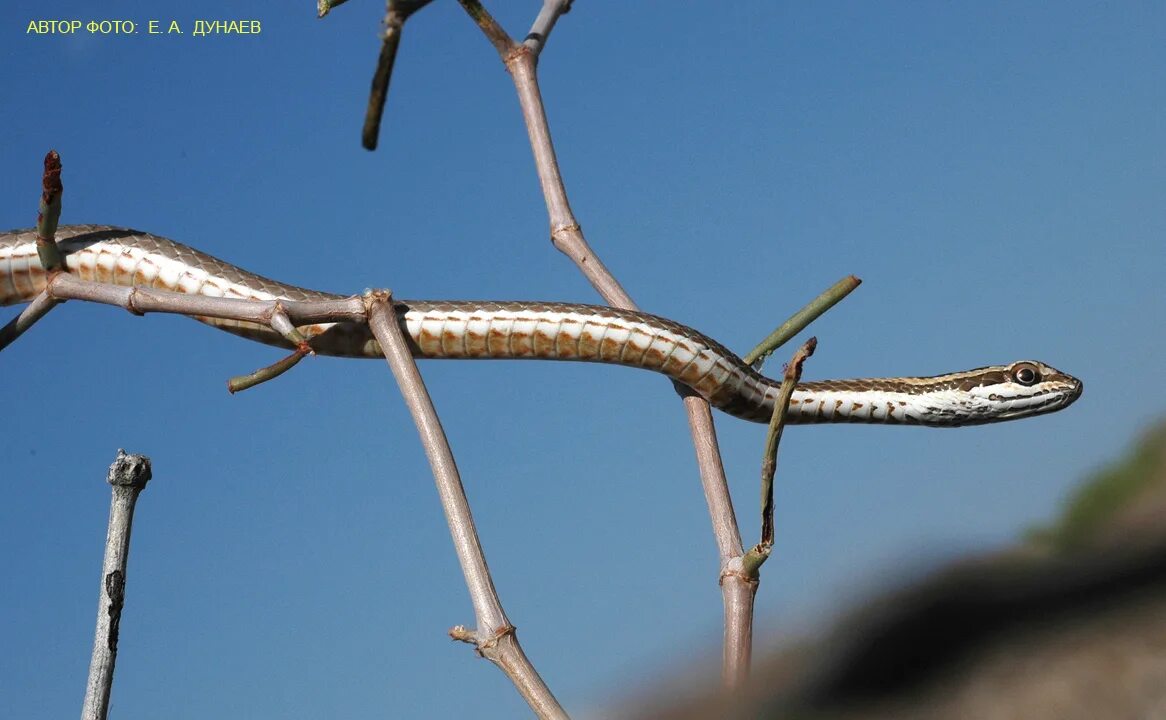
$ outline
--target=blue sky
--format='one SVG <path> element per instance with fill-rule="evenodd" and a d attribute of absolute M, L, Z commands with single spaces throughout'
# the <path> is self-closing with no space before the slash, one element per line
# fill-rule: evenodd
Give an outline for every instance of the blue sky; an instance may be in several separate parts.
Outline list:
<path fill-rule="evenodd" d="M 1067 412 L 1022 422 L 957 430 L 871 427 L 791 428 L 779 459 L 776 556 L 764 567 L 757 626 L 760 646 L 803 635 L 853 601 L 953 556 L 1001 546 L 1052 515 L 1070 488 L 1166 409 L 1161 379 L 1166 170 L 1166 14 L 1160 4 L 735 3 L 697 13 L 670 3 L 579 2 L 558 26 L 541 61 L 542 86 L 570 197 L 591 244 L 642 307 L 694 326 L 742 352 L 823 288 L 851 272 L 865 284 L 812 328 L 821 341 L 807 378 L 933 373 L 1036 357 L 1085 380 L 1085 396 Z M 315 358 L 278 381 L 232 398 L 224 381 L 281 355 L 187 321 L 69 303 L 0 356 L 5 413 L 0 414 L 0 531 L 8 580 L 0 585 L 0 716 L 51 719 L 77 712 L 87 669 L 109 495 L 103 476 L 118 447 L 152 456 L 156 475 L 138 505 L 112 711 L 120 718 L 517 717 L 526 709 L 502 674 L 444 633 L 474 619 L 417 435 L 384 363 Z M 354 1 L 317 22 L 311 2 L 181 3 L 6 3 L 0 13 L 4 132 L 0 148 L 0 227 L 28 227 L 35 219 L 41 157 L 55 147 L 65 162 L 64 221 L 121 224 L 168 236 L 280 280 L 341 293 L 388 285 L 401 297 L 598 301 L 578 272 L 548 244 L 546 216 L 511 82 L 488 44 L 454 1 L 441 0 L 407 24 L 378 152 L 358 147 L 381 5 Z M 421 365 L 459 461 L 494 577 L 525 649 L 570 711 L 608 707 L 673 670 L 717 666 L 721 617 L 717 559 L 681 406 L 666 381 L 647 373 L 589 364 L 454 362 Z M 718 415 L 718 432 L 747 543 L 755 540 L 761 427 Z M 186 36 L 27 36 L 29 19 L 178 19 Z M 197 19 L 260 19 L 258 36 L 192 38 Z M 525 34 L 538 3 L 490 3 L 512 35 Z"/>

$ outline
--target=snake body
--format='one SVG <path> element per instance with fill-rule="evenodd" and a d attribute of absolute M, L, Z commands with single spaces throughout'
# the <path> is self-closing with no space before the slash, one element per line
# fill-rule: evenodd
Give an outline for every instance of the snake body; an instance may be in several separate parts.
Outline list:
<path fill-rule="evenodd" d="M 395 310 L 416 358 L 552 359 L 609 363 L 653 370 L 687 386 L 726 413 L 751 421 L 768 422 L 781 383 L 763 376 L 722 345 L 692 328 L 652 314 L 581 303 L 394 300 Z M 790 402 L 787 423 L 853 422 L 955 426 L 986 423 L 1046 413 L 1068 406 L 1082 393 L 1082 383 L 1075 378 L 1037 361 L 1018 362 L 935 376 L 818 381 L 798 384 Z M 309 301 L 343 297 L 280 283 L 249 272 L 177 242 L 143 232 L 107 226 L 77 225 L 60 227 L 56 237 L 69 271 L 82 279 L 124 286 L 140 285 L 192 294 L 268 301 L 278 299 Z M 34 229 L 0 233 L 0 306 L 30 301 L 46 286 L 47 278 L 36 253 Z M 342 322 L 299 327 L 317 353 L 345 357 L 384 357 L 364 324 Z M 288 347 L 282 336 L 264 325 L 214 318 L 196 318 L 223 330 L 271 345 Z"/>

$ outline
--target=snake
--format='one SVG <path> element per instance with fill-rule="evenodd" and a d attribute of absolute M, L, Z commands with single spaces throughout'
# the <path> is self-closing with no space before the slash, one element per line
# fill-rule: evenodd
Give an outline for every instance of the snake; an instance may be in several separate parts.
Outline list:
<path fill-rule="evenodd" d="M 607 363 L 656 371 L 685 386 L 728 415 L 751 421 L 770 422 L 782 382 L 766 377 L 721 344 L 691 327 L 648 313 L 590 304 L 520 301 L 410 300 L 393 298 L 393 308 L 414 357 L 428 359 L 539 359 Z M 809 381 L 795 385 L 784 421 L 789 424 L 858 423 L 952 427 L 998 422 L 1054 412 L 1072 404 L 1082 394 L 1083 382 L 1037 360 L 1021 361 L 932 376 Z M 140 231 L 105 225 L 68 225 L 57 228 L 56 239 L 68 272 L 84 280 L 121 286 L 144 286 L 182 293 L 260 301 L 319 301 L 348 297 L 299 287 L 265 278 L 170 239 Z M 49 278 L 37 255 L 35 229 L 0 232 L 0 306 L 31 302 L 46 286 Z M 365 323 L 345 321 L 298 327 L 316 354 L 344 357 L 383 358 L 380 347 Z M 275 346 L 292 347 L 282 335 L 266 325 L 222 318 L 194 317 L 200 321 L 233 334 Z"/>

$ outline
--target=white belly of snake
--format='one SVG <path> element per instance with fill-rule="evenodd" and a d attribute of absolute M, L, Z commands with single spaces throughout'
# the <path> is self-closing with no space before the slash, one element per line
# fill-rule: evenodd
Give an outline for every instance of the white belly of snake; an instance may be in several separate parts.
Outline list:
<path fill-rule="evenodd" d="M 550 302 L 393 300 L 415 357 L 434 359 L 543 359 L 610 363 L 657 371 L 693 389 L 718 409 L 747 420 L 768 422 L 781 384 L 756 372 L 727 348 L 690 327 L 650 314 L 592 305 Z M 1019 362 L 927 377 L 874 378 L 804 382 L 794 390 L 786 423 L 827 423 L 832 422 L 914 424 L 948 427 L 1000 421 L 1055 411 L 1071 404 L 1082 392 L 1081 381 L 1038 361 Z M 140 285 L 186 293 L 264 301 L 279 299 L 306 301 L 342 297 L 269 280 L 166 238 L 118 227 L 62 226 L 56 235 L 69 271 L 82 279 L 124 286 Z M 45 286 L 47 278 L 36 252 L 34 230 L 0 232 L 0 306 L 31 301 Z M 359 323 L 333 323 L 300 327 L 317 353 L 345 357 L 384 357 L 367 326 Z M 288 347 L 283 337 L 266 326 L 220 319 L 196 318 L 223 330 L 273 345 Z"/>

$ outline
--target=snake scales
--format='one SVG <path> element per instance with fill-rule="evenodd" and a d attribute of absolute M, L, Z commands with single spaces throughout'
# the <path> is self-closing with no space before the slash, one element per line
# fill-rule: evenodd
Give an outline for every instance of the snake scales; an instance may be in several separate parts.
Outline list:
<path fill-rule="evenodd" d="M 650 314 L 580 303 L 394 300 L 395 309 L 416 358 L 552 359 L 611 363 L 657 371 L 689 387 L 724 412 L 750 421 L 768 422 L 780 383 L 761 375 L 725 347 L 690 327 Z M 950 427 L 1000 421 L 1057 411 L 1074 402 L 1083 390 L 1081 381 L 1035 360 L 932 376 L 819 381 L 799 383 L 791 399 L 787 423 L 839 422 L 909 424 Z M 310 301 L 343 297 L 280 283 L 249 272 L 174 241 L 137 231 L 106 226 L 61 226 L 56 236 L 70 272 L 83 279 L 125 286 L 143 285 L 186 293 L 269 301 L 275 299 Z M 29 302 L 45 287 L 47 278 L 36 252 L 34 230 L 0 232 L 0 305 Z M 349 357 L 383 357 L 367 326 L 357 323 L 329 323 L 299 328 L 319 354 Z M 287 342 L 269 327 L 232 320 L 197 318 L 216 327 L 260 342 L 287 347 Z"/>

